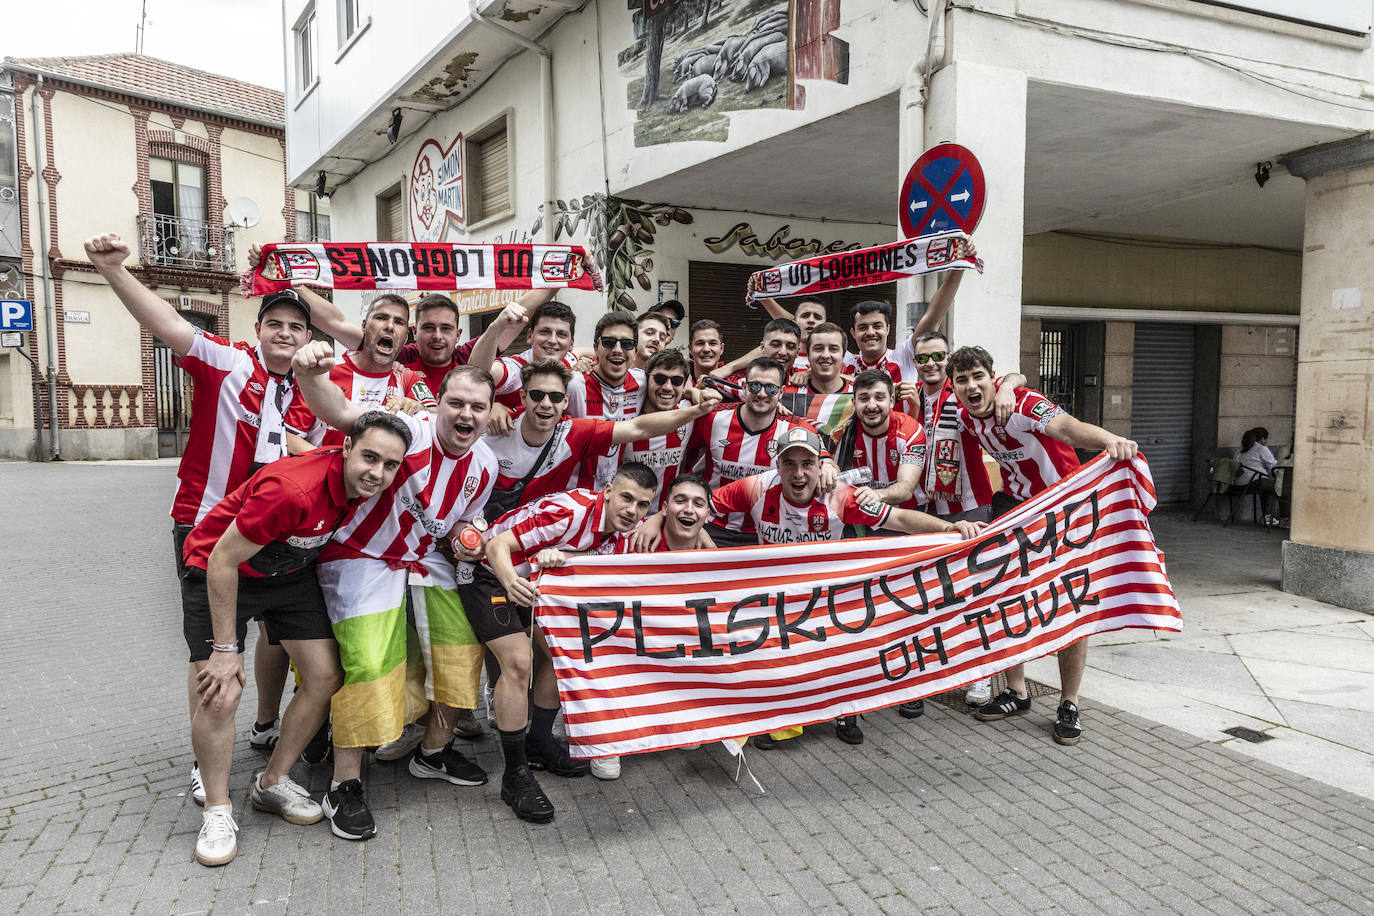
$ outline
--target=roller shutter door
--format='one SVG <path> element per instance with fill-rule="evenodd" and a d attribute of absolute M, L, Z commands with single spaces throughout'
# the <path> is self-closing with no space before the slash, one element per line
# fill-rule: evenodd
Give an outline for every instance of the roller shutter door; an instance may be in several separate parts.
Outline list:
<path fill-rule="evenodd" d="M 1137 323 L 1135 327 L 1134 346 L 1131 434 L 1149 463 L 1159 503 L 1182 502 L 1190 499 L 1193 395 L 1194 325 Z"/>

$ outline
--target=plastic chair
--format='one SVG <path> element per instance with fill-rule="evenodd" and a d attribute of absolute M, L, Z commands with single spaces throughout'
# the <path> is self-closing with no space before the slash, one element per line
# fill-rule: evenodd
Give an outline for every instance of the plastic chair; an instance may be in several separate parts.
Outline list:
<path fill-rule="evenodd" d="M 1234 518 L 1235 508 L 1233 491 L 1236 479 L 1242 466 L 1238 460 L 1220 455 L 1209 462 L 1208 475 L 1210 483 L 1208 495 L 1193 517 L 1194 521 L 1198 520 L 1207 506 L 1215 497 L 1226 496 L 1231 509 L 1231 518 Z M 1229 522 L 1220 518 L 1220 511 L 1217 518 L 1225 525 Z"/>

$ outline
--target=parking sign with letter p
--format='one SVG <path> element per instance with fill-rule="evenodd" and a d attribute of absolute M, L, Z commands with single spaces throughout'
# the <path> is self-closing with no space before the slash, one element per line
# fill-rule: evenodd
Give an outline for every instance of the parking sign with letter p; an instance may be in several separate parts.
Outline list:
<path fill-rule="evenodd" d="M 28 300 L 0 300 L 0 331 L 32 331 L 32 303 Z"/>

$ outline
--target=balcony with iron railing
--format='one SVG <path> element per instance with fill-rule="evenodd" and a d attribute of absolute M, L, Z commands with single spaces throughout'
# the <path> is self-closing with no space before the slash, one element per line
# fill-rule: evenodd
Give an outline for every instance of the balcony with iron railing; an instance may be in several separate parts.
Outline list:
<path fill-rule="evenodd" d="M 143 213 L 137 217 L 140 260 L 145 267 L 158 267 L 232 274 L 236 272 L 233 228 L 217 225 L 201 220 L 186 219 L 168 215 Z"/>

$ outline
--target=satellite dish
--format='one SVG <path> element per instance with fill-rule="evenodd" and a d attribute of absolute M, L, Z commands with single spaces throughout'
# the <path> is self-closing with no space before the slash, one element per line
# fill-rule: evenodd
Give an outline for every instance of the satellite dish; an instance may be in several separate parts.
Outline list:
<path fill-rule="evenodd" d="M 232 225 L 245 229 L 255 227 L 259 222 L 261 217 L 258 205 L 250 198 L 245 196 L 236 198 L 230 201 L 226 209 L 227 218 Z"/>

